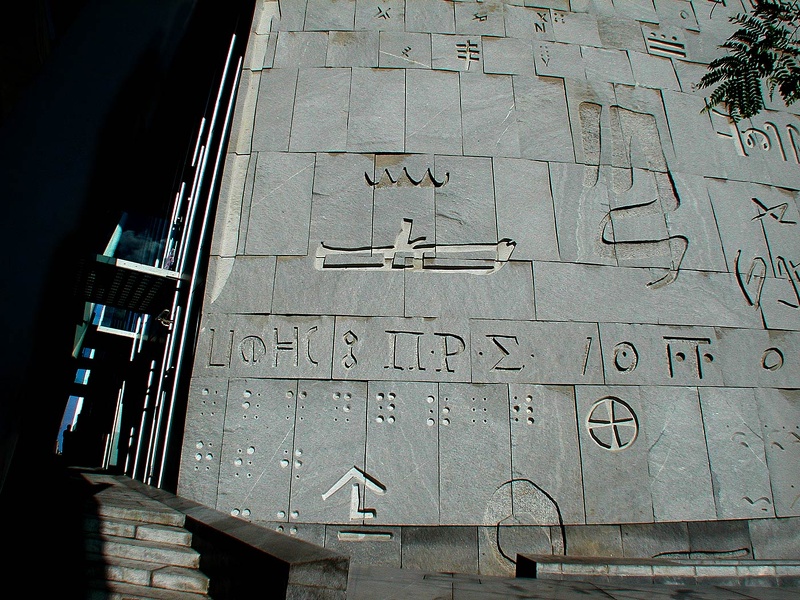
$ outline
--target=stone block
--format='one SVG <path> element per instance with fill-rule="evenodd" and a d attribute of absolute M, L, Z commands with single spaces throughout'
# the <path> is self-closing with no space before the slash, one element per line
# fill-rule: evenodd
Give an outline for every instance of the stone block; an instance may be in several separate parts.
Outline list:
<path fill-rule="evenodd" d="M 417 0 L 407 3 L 405 14 L 405 29 L 409 32 L 417 32 L 438 33 L 442 34 L 455 33 L 455 19 L 454 4 L 443 3 L 438 0 Z"/>
<path fill-rule="evenodd" d="M 633 79 L 636 85 L 658 89 L 664 89 L 678 91 L 682 91 L 672 61 L 668 59 L 630 50 L 628 53 L 632 71 Z"/>
<path fill-rule="evenodd" d="M 699 390 L 712 476 L 718 519 L 774 517 L 774 502 L 767 469 L 763 438 L 764 430 L 761 425 L 753 389 L 740 388 L 704 388 Z"/>
<path fill-rule="evenodd" d="M 307 0 L 308 4 L 306 11 L 304 27 L 306 31 L 323 30 L 353 30 L 355 23 L 356 0 L 339 0 L 335 2 L 324 0 Z"/>
<path fill-rule="evenodd" d="M 753 555 L 756 560 L 796 560 L 800 553 L 800 518 L 762 519 L 748 521 L 749 536 L 752 541 Z"/>
<path fill-rule="evenodd" d="M 507 387 L 503 385 L 479 385 L 443 383 L 439 387 L 439 463 L 440 523 L 464 525 L 495 525 L 498 521 L 492 518 L 497 514 L 506 515 L 511 513 L 511 488 L 503 485 L 511 480 L 510 444 Z"/>
<path fill-rule="evenodd" d="M 297 382 L 290 380 L 234 379 L 229 382 L 220 473 L 220 485 L 217 510 L 249 520 L 288 521 L 289 498 L 297 390 Z"/>
<path fill-rule="evenodd" d="M 348 134 L 348 113 L 350 104 L 351 69 L 343 68 L 308 68 L 299 70 L 293 116 L 291 122 L 291 134 L 289 150 L 293 152 L 340 152 L 346 149 Z"/>
<path fill-rule="evenodd" d="M 536 74 L 543 77 L 578 78 L 585 78 L 585 71 L 582 65 L 581 49 L 579 45 L 534 41 L 533 47 L 534 53 L 534 62 Z"/>
<path fill-rule="evenodd" d="M 520 146 L 514 102 L 514 95 L 511 75 L 488 75 L 480 73 L 460 73 L 462 126 L 464 139 L 463 144 L 464 154 L 472 156 L 495 156 L 520 157 Z"/>
<path fill-rule="evenodd" d="M 328 46 L 325 67 L 378 67 L 379 37 L 378 32 L 370 31 L 331 31 L 328 35 Z"/>
<path fill-rule="evenodd" d="M 380 43 L 379 66 L 383 68 L 431 69 L 431 49 L 430 34 L 416 33 L 394 32 L 380 32 Z"/>
<path fill-rule="evenodd" d="M 626 50 L 632 53 L 636 51 L 642 52 L 646 52 L 641 26 L 635 20 L 621 19 L 616 15 L 612 16 L 598 16 L 597 26 L 600 39 L 604 48 L 613 49 Z"/>
<path fill-rule="evenodd" d="M 634 84 L 634 79 L 627 53 L 621 50 L 595 48 L 587 46 L 581 49 L 582 61 L 584 66 L 587 79 L 591 80 L 627 84 Z"/>
<path fill-rule="evenodd" d="M 432 68 L 437 70 L 460 71 L 482 71 L 482 59 L 483 55 L 480 35 L 473 36 L 432 34 L 431 38 L 432 50 Z"/>
<path fill-rule="evenodd" d="M 539 8 L 533 7 L 515 6 L 511 4 L 505 4 L 505 28 L 507 37 L 530 42 L 534 40 L 550 41 L 554 40 L 549 9 L 546 7 Z"/>
<path fill-rule="evenodd" d="M 298 69 L 291 68 L 287 69 L 268 69 L 261 73 L 252 141 L 252 151 L 287 151 L 289 147 L 289 142 L 298 73 Z"/>
<path fill-rule="evenodd" d="M 394 0 L 382 1 L 378 6 L 370 0 L 357 0 L 356 4 L 355 21 L 355 30 L 397 30 L 402 31 L 404 28 L 405 12 L 405 4 L 404 0 Z"/>
<path fill-rule="evenodd" d="M 289 522 L 342 523 L 361 523 L 370 512 L 363 502 L 363 491 L 368 485 L 378 485 L 364 469 L 364 457 L 366 426 L 366 383 L 325 381 L 319 382 L 304 381 L 298 384 L 294 450 L 292 460 L 292 478 Z"/>
<path fill-rule="evenodd" d="M 725 368 L 723 376 L 725 386 L 737 387 L 800 388 L 800 372 L 798 368 L 800 360 L 800 335 L 796 332 L 774 330 L 728 329 L 717 328 L 717 335 L 724 356 L 731 356 L 736 358 L 736 368 Z"/>
<path fill-rule="evenodd" d="M 377 524 L 420 525 L 439 524 L 439 476 L 438 453 L 438 391 L 435 383 L 403 382 L 370 382 L 368 391 L 366 465 L 367 472 L 375 476 L 386 489 L 381 493 L 367 488 L 364 501 L 375 510 L 375 517 L 370 521 Z"/>
<path fill-rule="evenodd" d="M 339 379 L 399 381 L 455 381 L 468 382 L 471 376 L 468 323 L 464 320 L 449 318 L 443 319 L 379 318 L 375 317 L 355 318 L 338 317 L 334 346 L 334 376 Z"/>
<path fill-rule="evenodd" d="M 252 255 L 307 255 L 309 251 L 309 232 L 312 203 L 312 188 L 314 177 L 315 154 L 267 153 L 258 154 L 247 232 L 246 253 Z"/>
<path fill-rule="evenodd" d="M 496 214 L 492 173 L 492 162 L 490 158 L 463 156 L 435 156 L 434 175 L 439 182 L 448 177 L 448 183 L 435 190 L 436 208 L 436 244 L 492 244 L 497 242 Z"/>
<path fill-rule="evenodd" d="M 518 121 L 521 157 L 530 159 L 563 162 L 571 162 L 575 159 L 572 144 L 572 137 L 569 125 L 565 118 L 567 107 L 563 81 L 557 79 L 537 77 L 514 76 L 515 108 Z"/>
<path fill-rule="evenodd" d="M 220 190 L 218 196 L 218 204 L 210 252 L 211 256 L 233 257 L 236 253 L 239 240 L 239 231 L 243 207 L 243 201 L 248 170 L 251 157 L 247 155 L 240 155 L 233 153 L 226 154 Z"/>
<path fill-rule="evenodd" d="M 411 70 L 406 73 L 406 119 L 405 148 L 407 152 L 413 152 L 447 154 L 462 154 L 462 144 L 461 100 L 458 74 L 431 70 Z"/>
<path fill-rule="evenodd" d="M 550 528 L 544 527 L 517 525 L 502 526 L 498 527 L 478 527 L 479 563 L 480 572 L 489 575 L 503 575 L 514 578 L 517 555 L 521 553 L 539 555 L 552 553 L 552 545 L 550 537 Z"/>
<path fill-rule="evenodd" d="M 551 20 L 553 25 L 554 37 L 557 42 L 587 46 L 601 47 L 602 43 L 599 36 L 597 17 L 594 15 L 586 13 L 567 12 L 559 10 L 551 9 Z"/>
<path fill-rule="evenodd" d="M 654 522 L 648 463 L 649 440 L 642 422 L 642 402 L 640 389 L 634 386 L 612 387 L 576 386 L 576 396 L 586 514 L 586 521 L 590 524 L 613 523 L 639 523 Z"/>
<path fill-rule="evenodd" d="M 299 31 L 303 30 L 307 7 L 308 0 L 280 0 L 279 18 L 274 24 L 275 31 Z"/>
<path fill-rule="evenodd" d="M 432 573 L 439 572 L 478 573 L 478 539 L 476 527 L 408 527 L 403 530 L 402 563 L 403 569 L 414 569 Z"/>
<path fill-rule="evenodd" d="M 583 524 L 585 520 L 581 481 L 581 467 L 576 423 L 574 389 L 566 386 L 550 386 L 513 384 L 508 387 L 511 421 L 511 452 L 514 505 L 513 522 L 525 525 L 538 525 Z M 556 454 L 560 455 L 558 462 L 550 459 Z M 556 522 L 549 522 L 556 516 Z"/>
<path fill-rule="evenodd" d="M 455 25 L 456 33 L 486 36 L 505 36 L 504 2 L 494 0 L 487 2 L 468 1 L 455 3 Z"/>
<path fill-rule="evenodd" d="M 282 31 L 278 35 L 273 68 L 293 68 L 322 67 L 326 66 L 328 35 L 324 32 L 290 32 Z"/>
<path fill-rule="evenodd" d="M 401 565 L 401 554 L 402 532 L 401 527 L 350 526 L 326 525 L 325 548 L 350 557 L 350 565 L 365 565 L 371 567 L 391 567 L 399 569 Z"/>
<path fill-rule="evenodd" d="M 211 507 L 216 507 L 219 482 L 220 461 L 228 386 L 228 379 L 209 377 L 193 377 L 190 384 L 186 422 L 182 445 L 178 489 L 181 496 Z"/>
<path fill-rule="evenodd" d="M 690 541 L 690 558 L 707 558 L 744 559 L 752 556 L 750 536 L 748 529 L 748 522 L 743 520 L 734 521 L 717 521 L 691 522 L 687 523 Z"/>
<path fill-rule="evenodd" d="M 763 426 L 764 444 L 776 515 L 780 517 L 800 517 L 800 471 L 797 467 L 800 461 L 800 390 L 781 390 L 760 388 L 755 390 L 759 417 Z"/>
<path fill-rule="evenodd" d="M 565 527 L 566 533 L 566 554 L 571 557 L 609 557 L 620 558 L 624 556 L 620 525 L 575 525 Z"/>
<path fill-rule="evenodd" d="M 634 524 L 626 524 L 621 526 L 621 530 L 623 551 L 626 558 L 639 558 L 643 559 L 656 558 L 663 554 L 671 554 L 689 551 L 689 537 L 687 523 L 674 523 Z"/>
<path fill-rule="evenodd" d="M 257 98 L 260 82 L 260 72 L 254 72 L 242 68 L 233 118 L 231 125 L 231 135 L 228 145 L 228 149 L 239 154 L 249 154 L 251 150 L 251 143 L 254 125 Z"/>
<path fill-rule="evenodd" d="M 235 258 L 225 258 L 212 256 L 209 260 L 204 310 L 205 314 L 218 313 L 267 313 L 271 311 L 272 293 L 274 280 L 275 264 L 275 257 L 255 257 L 239 256 Z"/>
<path fill-rule="evenodd" d="M 472 320 L 471 326 L 473 382 L 506 382 L 564 384 L 570 383 L 603 384 L 601 349 L 596 325 L 587 323 L 574 324 L 499 320 Z M 551 344 L 554 339 L 560 340 L 558 345 Z"/>
<path fill-rule="evenodd" d="M 486 74 L 494 74 L 523 75 L 531 76 L 535 74 L 532 43 L 528 41 L 514 38 L 492 38 L 488 37 L 483 39 L 484 59 L 483 69 Z"/>
<path fill-rule="evenodd" d="M 347 148 L 348 152 L 402 152 L 404 148 L 405 124 L 405 74 L 403 70 L 359 69 L 355 67 L 352 71 L 352 80 L 349 119 L 346 124 Z"/>

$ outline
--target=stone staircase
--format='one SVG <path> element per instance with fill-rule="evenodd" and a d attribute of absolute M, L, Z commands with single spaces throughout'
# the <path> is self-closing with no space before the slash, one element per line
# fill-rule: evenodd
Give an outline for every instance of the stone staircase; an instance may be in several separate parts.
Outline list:
<path fill-rule="evenodd" d="M 199 600 L 208 598 L 209 578 L 199 570 L 200 554 L 191 547 L 191 534 L 183 527 L 185 518 L 183 514 L 120 483 L 112 476 L 97 474 L 80 474 L 90 485 L 90 492 L 83 519 L 89 581 L 88 598 L 122 600 L 155 599 L 162 600 Z"/>

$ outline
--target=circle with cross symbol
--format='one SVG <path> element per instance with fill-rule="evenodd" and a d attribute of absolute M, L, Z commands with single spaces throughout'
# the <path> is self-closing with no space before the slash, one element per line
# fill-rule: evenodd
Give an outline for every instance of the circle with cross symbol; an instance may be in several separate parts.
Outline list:
<path fill-rule="evenodd" d="M 638 434 L 638 420 L 632 408 L 618 397 L 608 396 L 595 402 L 589 411 L 586 420 L 586 427 L 591 437 L 600 447 L 613 452 L 625 449 L 633 444 Z"/>

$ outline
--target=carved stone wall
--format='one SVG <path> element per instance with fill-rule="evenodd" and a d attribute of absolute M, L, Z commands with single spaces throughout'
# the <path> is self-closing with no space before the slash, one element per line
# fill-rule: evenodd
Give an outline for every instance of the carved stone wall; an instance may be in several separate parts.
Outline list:
<path fill-rule="evenodd" d="M 179 493 L 226 512 L 343 551 L 372 564 L 508 573 L 517 551 L 615 553 L 613 538 L 629 553 L 766 553 L 754 540 L 773 527 L 797 527 L 800 515 L 800 287 L 800 122 L 795 109 L 774 106 L 752 121 L 735 124 L 719 111 L 703 113 L 703 93 L 694 86 L 732 28 L 727 17 L 750 8 L 736 0 L 551 0 L 460 2 L 443 0 L 289 0 L 259 2 L 243 71 L 217 217 L 184 442 Z M 716 521 L 730 534 L 711 544 L 699 531 Z"/>

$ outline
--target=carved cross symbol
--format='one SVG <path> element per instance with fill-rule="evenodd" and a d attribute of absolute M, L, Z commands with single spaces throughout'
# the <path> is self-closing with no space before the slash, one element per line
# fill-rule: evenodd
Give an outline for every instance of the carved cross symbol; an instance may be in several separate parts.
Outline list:
<path fill-rule="evenodd" d="M 375 18 L 381 18 L 385 20 L 386 20 L 392 17 L 389 13 L 391 9 L 391 7 L 384 9 L 382 7 L 378 6 L 378 12 Z"/>
<path fill-rule="evenodd" d="M 637 419 L 631 407 L 618 398 L 609 396 L 597 401 L 591 408 L 587 417 L 586 425 L 593 440 L 601 447 L 611 451 L 618 451 L 626 448 L 633 444 L 638 434 L 638 424 Z"/>
<path fill-rule="evenodd" d="M 764 212 L 759 212 L 759 214 L 750 220 L 761 220 L 765 217 L 768 216 L 774 219 L 780 223 L 789 224 L 796 224 L 795 221 L 784 220 L 786 210 L 788 209 L 788 203 L 784 203 L 769 207 L 764 204 L 757 198 L 752 198 L 752 201 Z"/>
<path fill-rule="evenodd" d="M 408 46 L 402 50 L 401 53 L 403 56 L 408 58 L 409 56 L 409 52 L 410 52 L 412 48 L 409 46 Z"/>
<path fill-rule="evenodd" d="M 466 42 L 456 44 L 458 58 L 465 61 L 467 70 L 469 70 L 470 63 L 479 61 L 480 57 L 480 51 L 477 44 L 468 39 Z"/>
<path fill-rule="evenodd" d="M 473 20 L 476 20 L 480 22 L 484 22 L 488 19 L 488 15 L 484 13 L 476 12 L 474 15 Z"/>

